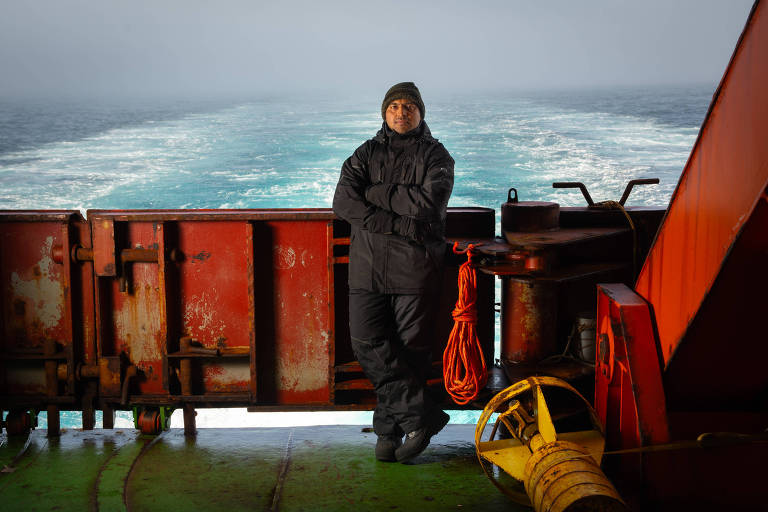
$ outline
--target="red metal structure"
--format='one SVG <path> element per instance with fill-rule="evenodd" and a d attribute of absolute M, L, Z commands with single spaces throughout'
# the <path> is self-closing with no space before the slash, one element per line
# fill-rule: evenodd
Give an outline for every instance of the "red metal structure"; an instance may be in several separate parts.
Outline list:
<path fill-rule="evenodd" d="M 84 428 L 93 428 L 95 408 L 104 410 L 104 427 L 112 427 L 115 409 L 137 408 L 137 424 L 146 431 L 156 431 L 171 408 L 185 408 L 185 428 L 194 430 L 194 407 L 235 406 L 270 409 L 319 409 L 370 408 L 373 403 L 372 388 L 352 355 L 347 332 L 347 276 L 349 225 L 336 219 L 330 210 L 226 210 L 88 211 L 86 220 L 76 211 L 0 212 L 0 302 L 3 335 L 0 344 L 0 409 L 9 411 L 8 431 L 24 430 L 34 423 L 27 411 L 48 410 L 49 436 L 58 434 L 58 410 L 83 410 Z M 452 238 L 492 237 L 495 223 L 492 209 L 450 209 L 447 234 Z M 447 270 L 441 307 L 445 321 L 435 330 L 433 346 L 437 378 L 431 384 L 439 387 L 439 360 L 452 323 L 450 313 L 455 299 L 459 258 Z M 483 276 L 478 283 L 479 324 L 488 364 L 493 356 L 493 288 L 491 278 Z"/>
<path fill-rule="evenodd" d="M 89 266 L 79 267 L 72 263 L 64 247 L 90 248 L 89 226 L 79 213 L 67 211 L 48 211 L 44 212 L 10 212 L 3 215 L 0 233 L 0 281 L 3 287 L 2 312 L 2 363 L 0 367 L 3 394 L 12 397 L 11 402 L 24 401 L 23 396 L 38 396 L 34 406 L 48 409 L 50 429 L 58 431 L 58 412 L 61 407 L 79 407 L 78 398 L 85 391 L 76 386 L 76 363 L 93 364 L 95 360 L 91 356 L 95 347 L 93 292 L 93 280 Z M 14 411 L 9 417 L 9 426 L 18 421 L 22 425 L 29 421 Z M 14 405 L 4 403 L 4 409 L 15 409 Z"/>
<path fill-rule="evenodd" d="M 646 496 L 672 506 L 692 506 L 696 497 L 708 508 L 714 506 L 754 510 L 765 507 L 764 471 L 758 471 L 768 454 L 764 440 L 768 417 L 768 346 L 764 320 L 768 305 L 768 265 L 768 98 L 768 14 L 764 3 L 756 2 L 708 113 L 654 243 L 637 280 L 634 291 L 622 285 L 603 285 L 598 292 L 598 349 L 596 379 L 596 408 L 606 424 L 608 449 L 646 449 L 622 456 L 620 467 L 626 480 L 643 485 Z M 671 443 L 670 451 L 651 450 Z"/>

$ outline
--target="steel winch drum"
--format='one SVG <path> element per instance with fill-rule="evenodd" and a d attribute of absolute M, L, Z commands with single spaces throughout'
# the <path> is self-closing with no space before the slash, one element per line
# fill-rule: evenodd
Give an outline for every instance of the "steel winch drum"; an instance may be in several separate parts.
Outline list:
<path fill-rule="evenodd" d="M 501 227 L 505 237 L 512 244 L 508 233 L 523 232 L 552 231 L 559 228 L 559 218 L 560 208 L 558 203 L 539 201 L 519 201 L 516 188 L 509 188 L 507 201 L 501 205 Z"/>
<path fill-rule="evenodd" d="M 612 484 L 607 478 L 595 460 L 580 446 L 574 443 L 558 440 L 543 447 L 532 454 L 531 458 L 527 461 L 525 471 L 529 478 L 524 481 L 525 489 L 536 512 L 573 512 L 591 510 L 597 510 L 607 512 L 622 512 L 628 509 Z"/>

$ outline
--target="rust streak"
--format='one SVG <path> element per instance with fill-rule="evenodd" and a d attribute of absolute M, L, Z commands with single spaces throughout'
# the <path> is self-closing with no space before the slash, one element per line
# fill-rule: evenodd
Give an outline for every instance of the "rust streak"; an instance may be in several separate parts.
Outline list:
<path fill-rule="evenodd" d="M 128 297 L 120 310 L 115 311 L 115 325 L 122 338 L 127 341 L 131 361 L 135 364 L 143 365 L 157 361 L 162 358 L 162 348 L 158 337 L 162 331 L 161 326 L 162 320 L 157 306 L 161 300 L 158 296 L 157 290 L 148 284 L 136 285 L 134 294 Z"/>

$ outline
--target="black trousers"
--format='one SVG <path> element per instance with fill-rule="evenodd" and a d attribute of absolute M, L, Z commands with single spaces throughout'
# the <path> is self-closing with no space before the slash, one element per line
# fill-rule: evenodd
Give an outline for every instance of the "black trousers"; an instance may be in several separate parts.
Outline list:
<path fill-rule="evenodd" d="M 436 408 L 426 388 L 426 381 L 431 364 L 430 342 L 432 329 L 435 321 L 436 299 L 435 295 L 392 295 L 352 289 L 350 293 L 349 302 L 350 331 L 352 348 L 366 375 L 372 381 L 377 397 L 377 404 L 373 418 L 373 427 L 377 435 L 393 435 L 400 436 L 424 426 L 427 418 Z"/>

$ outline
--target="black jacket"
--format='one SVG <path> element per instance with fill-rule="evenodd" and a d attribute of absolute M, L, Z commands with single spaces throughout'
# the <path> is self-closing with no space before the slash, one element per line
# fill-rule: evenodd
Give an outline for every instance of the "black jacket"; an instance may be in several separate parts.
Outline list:
<path fill-rule="evenodd" d="M 349 270 L 349 288 L 394 294 L 426 293 L 438 284 L 446 247 L 444 237 L 447 204 L 453 187 L 454 161 L 446 149 L 432 135 L 423 120 L 418 127 L 403 136 L 391 131 L 385 122 L 374 138 L 365 142 L 344 162 L 333 200 L 333 212 L 352 225 Z"/>

